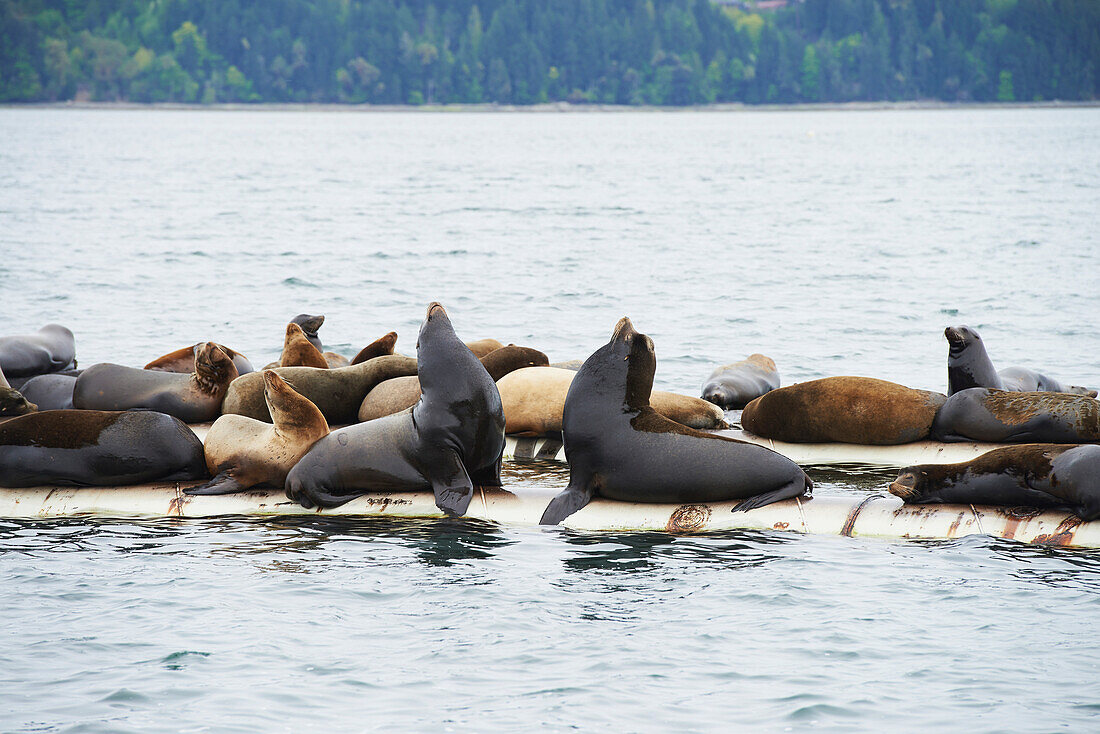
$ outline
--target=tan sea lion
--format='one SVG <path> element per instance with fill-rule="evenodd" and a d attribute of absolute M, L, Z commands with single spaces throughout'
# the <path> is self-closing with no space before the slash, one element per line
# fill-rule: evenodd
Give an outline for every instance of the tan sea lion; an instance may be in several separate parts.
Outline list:
<path fill-rule="evenodd" d="M 321 368 L 328 369 L 328 363 L 320 350 L 311 343 L 299 325 L 291 321 L 286 328 L 284 344 L 279 363 L 280 367 L 300 366 Z"/>
<path fill-rule="evenodd" d="M 396 332 L 391 331 L 365 347 L 352 359 L 351 365 L 356 365 L 380 356 L 391 355 L 394 353 L 394 349 L 398 336 Z"/>
<path fill-rule="evenodd" d="M 214 343 L 204 342 L 194 357 L 195 372 L 186 374 L 138 369 L 110 363 L 97 364 L 83 371 L 77 379 L 73 392 L 73 404 L 75 408 L 97 410 L 125 410 L 133 408 L 145 408 L 166 413 L 189 423 L 212 421 L 219 414 L 223 400 L 231 382 L 238 378 L 238 372 L 231 358 Z"/>
<path fill-rule="evenodd" d="M 322 353 L 329 368 L 337 368 L 350 366 L 351 362 L 348 358 L 344 356 L 331 351 L 326 351 Z"/>
<path fill-rule="evenodd" d="M 835 442 L 869 445 L 895 445 L 927 439 L 936 412 L 947 398 L 939 393 L 914 389 L 875 378 L 840 376 L 804 382 L 774 390 L 754 400 L 745 407 L 740 420 L 744 429 L 761 437 L 796 443 L 828 443 Z"/>
<path fill-rule="evenodd" d="M 502 343 L 494 339 L 487 339 L 465 342 L 465 344 L 478 359 L 480 359 L 490 353 L 503 347 Z"/>
<path fill-rule="evenodd" d="M 273 424 L 238 415 L 223 415 L 214 422 L 204 440 L 205 460 L 213 479 L 202 485 L 185 489 L 186 493 L 195 495 L 224 494 L 240 491 L 259 484 L 282 488 L 288 472 L 315 442 L 329 433 L 329 426 L 321 412 L 312 402 L 298 394 L 273 370 L 265 370 L 262 374 L 266 407 L 274 420 Z"/>
<path fill-rule="evenodd" d="M 187 374 L 194 371 L 194 360 L 196 351 L 203 345 L 202 341 L 191 346 L 175 350 L 153 360 L 144 366 L 143 369 L 154 371 L 161 371 Z M 251 373 L 255 370 L 248 359 L 242 354 L 221 344 L 215 344 L 231 358 L 240 375 Z"/>
<path fill-rule="evenodd" d="M 359 364 L 335 369 L 304 367 L 278 368 L 274 370 L 301 395 L 316 404 L 330 425 L 355 423 L 359 407 L 366 394 L 378 383 L 396 377 L 417 374 L 416 359 L 399 355 L 384 355 Z M 264 395 L 264 384 L 262 375 L 255 373 L 236 379 L 229 389 L 222 407 L 223 414 L 238 414 L 267 422 L 271 421 Z"/>
<path fill-rule="evenodd" d="M 519 369 L 503 377 L 497 383 L 506 417 L 506 433 L 528 436 L 552 435 L 560 432 L 566 396 L 577 372 L 567 369 L 542 366 Z M 697 429 L 714 429 L 727 427 L 722 409 L 699 398 L 662 391 L 654 391 L 650 399 L 651 406 L 660 414 L 680 424 Z"/>
<path fill-rule="evenodd" d="M 390 379 L 377 385 L 365 397 L 359 409 L 358 416 L 360 422 L 374 419 L 399 412 L 415 405 L 421 394 L 419 379 L 415 375 Z M 548 364 L 548 358 L 540 351 L 530 348 L 508 345 L 487 354 L 480 360 L 494 382 L 517 369 Z"/>

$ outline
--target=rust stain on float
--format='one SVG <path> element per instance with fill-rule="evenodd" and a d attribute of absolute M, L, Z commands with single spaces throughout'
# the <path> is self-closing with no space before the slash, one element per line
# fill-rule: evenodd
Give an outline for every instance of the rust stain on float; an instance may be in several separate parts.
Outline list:
<path fill-rule="evenodd" d="M 774 529 L 781 530 L 785 530 L 789 528 L 789 523 L 780 521 L 781 522 L 776 522 L 773 526 Z"/>
<path fill-rule="evenodd" d="M 958 515 L 948 528 L 946 532 L 946 537 L 951 538 L 955 537 L 955 533 L 956 533 L 964 517 L 964 513 L 960 512 Z"/>
<path fill-rule="evenodd" d="M 840 535 L 850 537 L 856 521 L 860 513 L 865 506 L 876 498 L 876 496 L 872 496 L 866 498 L 850 512 L 841 530 Z"/>
<path fill-rule="evenodd" d="M 705 505 L 683 505 L 673 512 L 666 526 L 667 532 L 674 533 L 691 532 L 703 529 L 709 521 L 712 511 L 710 507 Z"/>
<path fill-rule="evenodd" d="M 1069 515 L 1059 524 L 1053 533 L 1037 535 L 1031 542 L 1032 544 L 1058 546 L 1062 547 L 1072 545 L 1076 529 L 1084 522 L 1078 517 L 1074 515 Z"/>
<path fill-rule="evenodd" d="M 191 496 L 182 492 L 178 483 L 175 487 L 176 495 L 169 503 L 167 515 L 183 516 L 183 508 L 191 501 Z"/>

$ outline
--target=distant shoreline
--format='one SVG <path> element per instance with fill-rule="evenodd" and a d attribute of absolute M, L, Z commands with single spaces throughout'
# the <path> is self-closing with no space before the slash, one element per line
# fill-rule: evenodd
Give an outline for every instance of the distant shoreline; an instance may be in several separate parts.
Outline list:
<path fill-rule="evenodd" d="M 717 103 L 708 105 L 680 106 L 574 104 L 563 102 L 530 105 L 466 104 L 385 105 L 318 103 L 222 103 L 206 104 L 184 103 L 84 102 L 2 103 L 0 109 L 143 110 L 348 112 L 489 113 L 537 113 L 722 112 L 832 111 L 960 110 L 971 109 L 1064 109 L 1100 107 L 1100 101 L 976 102 L 946 102 L 931 100 L 922 101 L 770 104 Z"/>

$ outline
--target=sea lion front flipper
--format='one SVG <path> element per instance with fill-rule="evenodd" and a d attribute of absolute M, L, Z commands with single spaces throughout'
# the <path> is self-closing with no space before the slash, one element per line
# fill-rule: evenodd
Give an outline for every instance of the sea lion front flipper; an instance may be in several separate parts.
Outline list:
<path fill-rule="evenodd" d="M 233 493 L 247 489 L 239 480 L 230 475 L 228 471 L 222 471 L 205 484 L 183 489 L 183 492 L 190 495 L 217 495 Z"/>
<path fill-rule="evenodd" d="M 465 468 L 455 451 L 446 451 L 438 465 L 433 466 L 432 476 L 427 477 L 431 483 L 437 506 L 450 516 L 460 516 L 464 515 L 473 496 L 474 486 Z"/>
<path fill-rule="evenodd" d="M 503 449 L 501 455 L 497 457 L 496 462 L 472 472 L 470 476 L 471 481 L 475 486 L 495 488 L 502 486 L 500 475 L 502 467 L 503 453 Z"/>
<path fill-rule="evenodd" d="M 570 486 L 551 500 L 540 519 L 539 525 L 558 525 L 565 519 L 587 505 L 594 495 L 594 488 L 591 483 L 581 488 Z"/>
<path fill-rule="evenodd" d="M 744 499 L 734 508 L 734 512 L 742 512 L 765 506 L 772 503 L 801 496 L 813 485 L 804 478 L 800 477 L 777 489 Z"/>

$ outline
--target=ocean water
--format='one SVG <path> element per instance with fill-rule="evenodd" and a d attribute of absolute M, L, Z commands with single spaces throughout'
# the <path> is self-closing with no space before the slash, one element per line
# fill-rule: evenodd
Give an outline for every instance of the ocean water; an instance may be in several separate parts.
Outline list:
<path fill-rule="evenodd" d="M 657 387 L 696 394 L 712 367 L 761 351 L 775 359 L 785 383 L 848 373 L 943 391 L 946 381 L 945 325 L 966 324 L 979 330 L 996 365 L 1031 367 L 1076 384 L 1100 387 L 1100 109 L 1040 109 L 544 114 L 0 109 L 0 321 L 9 335 L 59 321 L 75 331 L 80 365 L 109 361 L 136 365 L 202 339 L 226 343 L 261 365 L 277 357 L 286 321 L 299 312 L 326 314 L 325 347 L 350 355 L 391 328 L 408 354 L 428 301 L 444 302 L 460 335 L 536 346 L 557 360 L 587 357 L 625 314 L 657 344 Z M 975 537 L 950 542 L 888 542 L 759 532 L 675 537 L 660 533 L 596 534 L 459 521 L 222 520 L 0 522 L 0 730 L 21 732 L 454 730 L 1088 731 L 1100 725 L 1100 554 Z M 810 471 L 823 493 L 881 493 L 895 473 Z M 565 465 L 506 464 L 505 484 L 565 487 Z"/>

